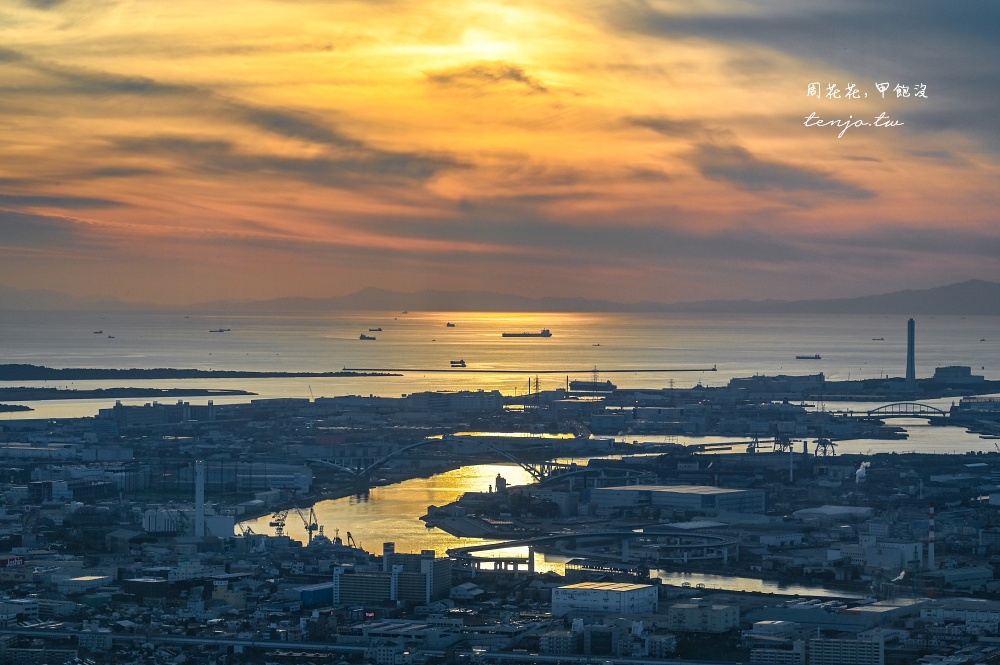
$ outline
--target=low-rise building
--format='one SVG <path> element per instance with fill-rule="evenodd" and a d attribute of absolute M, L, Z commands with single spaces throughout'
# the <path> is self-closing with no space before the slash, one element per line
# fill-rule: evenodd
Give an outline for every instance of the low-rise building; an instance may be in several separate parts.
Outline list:
<path fill-rule="evenodd" d="M 751 489 L 739 489 L 694 485 L 634 485 L 593 489 L 590 493 L 590 501 L 598 514 L 604 513 L 623 508 L 647 507 L 703 512 L 762 513 L 766 508 L 766 498 L 763 490 Z"/>
<path fill-rule="evenodd" d="M 88 591 L 111 583 L 112 578 L 104 575 L 85 575 L 62 580 L 57 583 L 57 590 L 64 595 L 74 595 L 84 593 Z"/>
<path fill-rule="evenodd" d="M 883 642 L 875 641 L 865 641 L 853 639 L 815 638 L 808 641 L 808 653 L 810 665 L 885 665 L 885 646 Z"/>
<path fill-rule="evenodd" d="M 953 568 L 943 568 L 926 572 L 923 577 L 939 588 L 969 591 L 980 589 L 993 579 L 994 575 L 992 566 L 984 564 L 973 566 L 965 566 Z"/>
<path fill-rule="evenodd" d="M 734 605 L 728 605 L 714 604 L 708 601 L 677 603 L 669 607 L 667 613 L 667 628 L 672 631 L 721 633 L 738 628 L 739 624 L 739 608 Z"/>
<path fill-rule="evenodd" d="M 540 653 L 550 655 L 571 655 L 581 653 L 583 646 L 583 633 L 579 631 L 576 632 L 565 630 L 548 631 L 539 637 L 540 646 Z"/>
<path fill-rule="evenodd" d="M 576 584 L 559 587 L 552 590 L 552 612 L 554 616 L 564 616 L 572 612 L 614 613 L 627 615 L 653 613 L 657 610 L 658 604 L 657 587 L 653 585 L 598 582 L 581 582 Z"/>

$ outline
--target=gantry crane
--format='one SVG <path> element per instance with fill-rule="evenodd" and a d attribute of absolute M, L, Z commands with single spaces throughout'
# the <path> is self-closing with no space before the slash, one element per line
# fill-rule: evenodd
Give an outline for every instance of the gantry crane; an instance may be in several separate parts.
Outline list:
<path fill-rule="evenodd" d="M 298 508 L 294 508 L 295 511 L 303 521 L 304 527 L 307 533 L 308 543 L 306 544 L 311 544 L 314 532 L 319 528 L 314 510 L 311 506 L 308 515 Z"/>
<path fill-rule="evenodd" d="M 836 456 L 836 445 L 830 438 L 821 437 L 816 440 L 816 446 L 814 454 L 816 456 Z"/>

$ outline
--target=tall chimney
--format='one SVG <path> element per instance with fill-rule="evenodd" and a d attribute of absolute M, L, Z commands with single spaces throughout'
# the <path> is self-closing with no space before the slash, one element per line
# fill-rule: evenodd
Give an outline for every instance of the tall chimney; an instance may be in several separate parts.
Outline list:
<path fill-rule="evenodd" d="M 929 509 L 928 542 L 927 569 L 931 571 L 936 570 L 935 555 L 935 508 L 933 503 L 931 503 Z"/>
<path fill-rule="evenodd" d="M 197 460 L 195 463 L 195 519 L 194 536 L 202 539 L 205 535 L 205 465 L 203 460 Z"/>
<path fill-rule="evenodd" d="M 913 383 L 916 381 L 915 370 L 915 323 L 914 319 L 910 318 L 907 325 L 907 346 L 906 369 L 906 374 L 905 379 L 907 383 Z"/>

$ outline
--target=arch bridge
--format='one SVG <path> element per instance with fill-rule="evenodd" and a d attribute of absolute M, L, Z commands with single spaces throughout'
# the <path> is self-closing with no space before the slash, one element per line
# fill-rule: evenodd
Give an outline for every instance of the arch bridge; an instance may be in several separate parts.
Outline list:
<path fill-rule="evenodd" d="M 571 472 L 578 472 L 581 468 L 575 464 L 568 464 L 549 461 L 533 462 L 528 462 L 518 458 L 512 454 L 497 448 L 490 446 L 489 449 L 519 466 L 529 473 L 536 481 L 540 483 L 559 475 L 564 475 Z"/>
<path fill-rule="evenodd" d="M 359 483 L 365 483 L 370 479 L 371 474 L 391 460 L 415 448 L 437 443 L 448 442 L 450 438 L 446 437 L 429 437 L 401 447 L 374 461 L 369 458 L 354 458 L 332 459 L 312 458 L 307 461 L 335 468 L 350 475 Z M 538 483 L 563 475 L 581 472 L 587 470 L 575 464 L 567 464 L 550 461 L 529 462 L 522 460 L 510 453 L 496 447 L 487 445 L 487 449 L 525 469 Z M 476 437 L 469 437 L 471 442 Z"/>
<path fill-rule="evenodd" d="M 307 461 L 332 467 L 351 475 L 359 482 L 367 482 L 370 478 L 372 473 L 383 466 L 392 459 L 414 448 L 436 443 L 441 443 L 443 439 L 430 437 L 414 443 L 403 446 L 384 456 L 372 462 L 370 458 L 364 459 L 344 459 L 336 461 L 318 458 L 312 458 Z"/>
<path fill-rule="evenodd" d="M 508 452 L 496 448 L 490 447 L 492 451 L 513 462 L 529 473 L 539 485 L 544 485 L 550 481 L 557 482 L 579 476 L 594 476 L 601 480 L 612 478 L 616 479 L 624 476 L 627 484 L 631 484 L 634 479 L 648 474 L 649 470 L 623 469 L 615 469 L 614 476 L 609 476 L 604 468 L 594 468 L 588 465 L 568 464 L 546 460 L 535 462 L 523 460 Z"/>
<path fill-rule="evenodd" d="M 946 416 L 947 412 L 937 407 L 921 403 L 913 402 L 901 402 L 884 405 L 870 410 L 867 413 L 869 417 L 889 418 L 904 417 L 922 417 L 926 418 L 942 416 Z"/>

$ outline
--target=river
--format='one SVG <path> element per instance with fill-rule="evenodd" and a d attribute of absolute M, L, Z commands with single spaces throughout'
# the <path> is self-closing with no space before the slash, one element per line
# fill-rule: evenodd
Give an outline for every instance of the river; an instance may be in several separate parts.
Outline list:
<path fill-rule="evenodd" d="M 331 538 L 338 534 L 345 540 L 349 531 L 358 545 L 375 554 L 381 554 L 383 542 L 392 541 L 399 552 L 418 552 L 425 549 L 435 550 L 439 556 L 450 548 L 491 542 L 479 539 L 455 537 L 437 528 L 427 528 L 420 518 L 430 504 L 439 506 L 452 502 L 467 491 L 487 491 L 500 473 L 511 485 L 526 485 L 534 481 L 520 466 L 489 464 L 463 467 L 427 478 L 416 478 L 387 486 L 372 488 L 368 494 L 320 502 L 314 506 L 318 524 L 324 528 L 324 534 Z M 862 597 L 855 593 L 817 585 L 787 584 L 752 578 L 691 572 L 661 570 L 653 573 L 666 583 L 678 585 L 687 584 L 693 587 L 703 584 L 706 588 L 821 597 Z M 535 552 L 535 570 L 562 572 L 568 557 Z M 304 522 L 292 511 L 286 521 L 285 534 L 305 543 L 308 538 Z M 247 522 L 256 533 L 273 534 L 274 529 L 268 525 L 270 517 L 266 516 Z M 526 556 L 526 547 L 500 551 L 513 555 Z"/>

